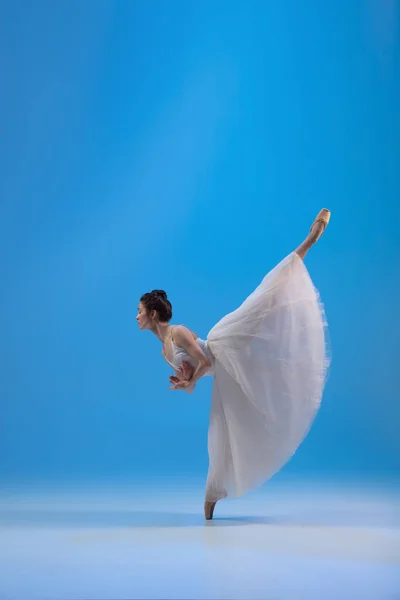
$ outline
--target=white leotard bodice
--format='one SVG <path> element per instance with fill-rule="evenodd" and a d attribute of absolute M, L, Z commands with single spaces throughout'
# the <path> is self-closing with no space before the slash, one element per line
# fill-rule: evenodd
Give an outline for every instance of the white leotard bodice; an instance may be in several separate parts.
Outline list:
<path fill-rule="evenodd" d="M 171 339 L 171 345 L 173 353 L 173 358 L 171 362 L 164 356 L 165 359 L 168 363 L 174 370 L 178 370 L 180 365 L 184 361 L 188 362 L 195 367 L 197 366 L 197 360 L 186 352 L 186 350 L 175 345 Z M 206 341 L 198 337 L 195 341 L 210 360 L 212 365 L 208 372 L 204 376 L 214 376 L 214 371 L 213 369 L 215 360 L 209 349 Z"/>

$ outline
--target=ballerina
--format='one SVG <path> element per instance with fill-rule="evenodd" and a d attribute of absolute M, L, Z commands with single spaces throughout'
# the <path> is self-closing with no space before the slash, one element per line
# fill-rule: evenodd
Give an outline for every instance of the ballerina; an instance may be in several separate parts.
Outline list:
<path fill-rule="evenodd" d="M 213 376 L 213 384 L 208 437 L 209 466 L 206 487 L 204 510 L 206 520 L 212 519 L 217 500 L 227 497 L 238 497 L 264 483 L 290 459 L 308 433 L 320 405 L 329 363 L 326 346 L 326 324 L 323 307 L 303 261 L 308 251 L 321 236 L 330 220 L 330 210 L 322 209 L 317 216 L 307 237 L 299 247 L 285 258 L 265 276 L 260 284 L 236 310 L 222 318 L 209 332 L 206 340 L 201 339 L 194 331 L 182 325 L 171 325 L 172 307 L 164 290 L 154 290 L 141 296 L 138 309 L 137 322 L 141 330 L 150 330 L 162 343 L 162 355 L 175 372 L 170 377 L 170 389 L 192 393 L 198 380 L 204 376 Z"/>

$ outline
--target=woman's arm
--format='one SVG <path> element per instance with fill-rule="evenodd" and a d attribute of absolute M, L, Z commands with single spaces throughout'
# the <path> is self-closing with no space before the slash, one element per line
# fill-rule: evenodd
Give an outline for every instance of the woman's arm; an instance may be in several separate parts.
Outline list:
<path fill-rule="evenodd" d="M 180 371 L 181 376 L 180 378 L 186 381 L 190 381 L 193 375 L 195 370 L 193 366 L 188 362 L 183 360 L 179 368 L 179 373 Z M 196 383 L 191 383 L 185 390 L 186 392 L 191 393 L 193 392 L 196 386 Z"/>
<path fill-rule="evenodd" d="M 180 326 L 176 326 L 174 329 L 174 338 L 176 345 L 182 348 L 198 362 L 197 366 L 192 376 L 189 380 L 181 382 L 176 386 L 179 388 L 186 388 L 195 384 L 200 378 L 204 376 L 211 367 L 211 363 L 209 359 L 194 339 L 190 331 L 186 327 Z"/>
<path fill-rule="evenodd" d="M 194 367 L 190 363 L 186 361 L 182 361 L 181 365 L 180 365 L 178 370 L 175 370 L 175 376 L 170 376 L 170 382 L 172 385 L 172 389 L 175 389 L 176 384 L 180 381 L 189 381 L 194 373 Z M 187 393 L 191 393 L 194 391 L 196 384 L 194 383 L 188 386 L 187 388 L 183 388 Z"/>

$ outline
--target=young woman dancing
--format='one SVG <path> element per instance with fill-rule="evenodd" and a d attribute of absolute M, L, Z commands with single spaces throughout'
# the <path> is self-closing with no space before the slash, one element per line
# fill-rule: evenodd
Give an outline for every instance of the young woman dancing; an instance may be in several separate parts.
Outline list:
<path fill-rule="evenodd" d="M 326 324 L 322 305 L 303 261 L 307 252 L 323 233 L 330 219 L 330 210 L 322 209 L 317 216 L 305 241 L 266 275 L 260 284 L 235 311 L 222 318 L 210 331 L 206 340 L 201 339 L 190 329 L 182 325 L 171 325 L 172 308 L 165 291 L 157 290 L 144 294 L 140 300 L 137 318 L 140 329 L 152 331 L 162 343 L 162 355 L 175 372 L 170 378 L 170 389 L 192 392 L 201 377 L 210 375 L 214 377 L 208 437 L 209 466 L 204 507 L 206 519 L 212 519 L 216 501 L 226 497 L 237 497 L 262 484 L 281 468 L 292 456 L 308 432 L 320 405 L 329 361 L 326 348 Z"/>

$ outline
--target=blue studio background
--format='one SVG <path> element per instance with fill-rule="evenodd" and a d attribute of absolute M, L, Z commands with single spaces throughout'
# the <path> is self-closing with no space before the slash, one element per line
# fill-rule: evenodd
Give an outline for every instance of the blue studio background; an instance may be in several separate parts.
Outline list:
<path fill-rule="evenodd" d="M 140 333 L 134 320 L 140 295 L 154 288 L 165 288 L 173 304 L 175 323 L 186 323 L 204 337 L 216 321 L 243 301 L 271 268 L 302 241 L 320 207 L 332 209 L 332 220 L 326 233 L 307 258 L 307 265 L 324 303 L 329 324 L 333 360 L 321 410 L 307 439 L 282 473 L 308 477 L 351 476 L 393 478 L 399 465 L 398 408 L 399 205 L 400 95 L 399 58 L 400 12 L 397 0 L 282 1 L 92 1 L 1 1 L 0 6 L 1 69 L 2 73 L 0 159 L 1 250 L 0 371 L 0 481 L 92 481 L 117 478 L 133 482 L 144 477 L 181 476 L 207 477 L 207 433 L 211 380 L 201 380 L 195 395 L 168 391 L 169 366 L 161 360 L 159 341 L 148 332 Z"/>

